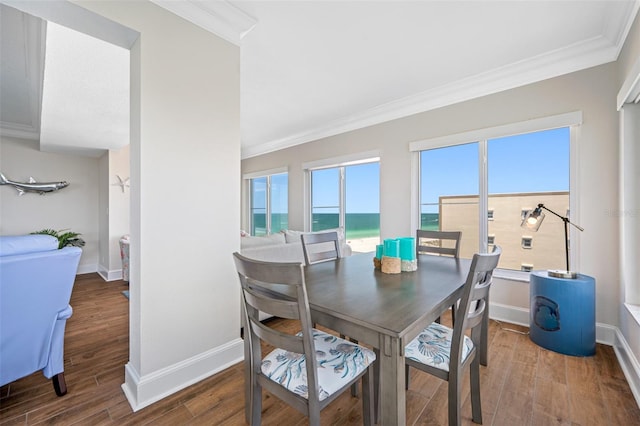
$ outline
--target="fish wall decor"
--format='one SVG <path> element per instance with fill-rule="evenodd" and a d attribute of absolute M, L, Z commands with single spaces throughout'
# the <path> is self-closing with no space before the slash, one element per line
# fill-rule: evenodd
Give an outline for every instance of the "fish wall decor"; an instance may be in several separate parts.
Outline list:
<path fill-rule="evenodd" d="M 37 193 L 41 195 L 50 192 L 58 191 L 58 190 L 66 187 L 70 184 L 66 181 L 54 182 L 42 182 L 38 183 L 33 177 L 29 177 L 29 182 L 17 182 L 9 180 L 0 172 L 0 185 L 11 185 L 17 190 L 20 196 L 24 195 L 27 192 Z"/>

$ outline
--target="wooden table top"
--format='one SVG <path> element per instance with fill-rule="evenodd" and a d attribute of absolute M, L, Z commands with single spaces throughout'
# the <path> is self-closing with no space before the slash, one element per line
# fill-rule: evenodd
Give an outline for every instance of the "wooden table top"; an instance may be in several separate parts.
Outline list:
<path fill-rule="evenodd" d="M 459 297 L 470 267 L 471 260 L 427 255 L 418 256 L 418 271 L 386 274 L 374 269 L 372 253 L 354 255 L 329 262 L 319 263 L 305 267 L 305 277 L 310 308 L 390 336 L 402 338 L 432 322 Z"/>

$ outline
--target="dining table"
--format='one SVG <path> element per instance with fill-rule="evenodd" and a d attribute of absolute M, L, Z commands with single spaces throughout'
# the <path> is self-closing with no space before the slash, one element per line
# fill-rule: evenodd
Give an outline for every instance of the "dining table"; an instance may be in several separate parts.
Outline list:
<path fill-rule="evenodd" d="M 375 348 L 379 359 L 379 385 L 380 425 L 402 425 L 406 424 L 405 371 L 404 347 L 428 325 L 434 321 L 459 299 L 471 264 L 471 260 L 443 256 L 419 255 L 417 271 L 388 274 L 374 268 L 372 253 L 365 253 L 305 266 L 305 280 L 312 321 Z"/>

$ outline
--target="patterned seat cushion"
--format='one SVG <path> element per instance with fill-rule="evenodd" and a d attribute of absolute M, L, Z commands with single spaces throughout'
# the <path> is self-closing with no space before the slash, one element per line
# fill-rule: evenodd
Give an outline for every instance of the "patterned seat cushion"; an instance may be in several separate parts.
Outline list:
<path fill-rule="evenodd" d="M 313 329 L 313 334 L 318 366 L 318 382 L 320 390 L 319 399 L 322 401 L 343 387 L 353 378 L 365 370 L 376 358 L 375 354 L 370 350 L 359 345 L 321 331 Z M 281 349 L 275 349 L 264 358 L 261 365 L 261 372 L 275 382 L 285 387 L 289 390 L 303 397 L 308 398 L 306 363 L 304 355 L 286 351 Z"/>
<path fill-rule="evenodd" d="M 449 367 L 451 343 L 453 333 L 452 329 L 440 324 L 432 323 L 426 328 L 405 347 L 405 357 L 414 361 L 437 368 L 444 371 L 449 371 Z M 465 334 L 462 351 L 462 360 L 465 360 L 473 348 L 473 341 Z"/>

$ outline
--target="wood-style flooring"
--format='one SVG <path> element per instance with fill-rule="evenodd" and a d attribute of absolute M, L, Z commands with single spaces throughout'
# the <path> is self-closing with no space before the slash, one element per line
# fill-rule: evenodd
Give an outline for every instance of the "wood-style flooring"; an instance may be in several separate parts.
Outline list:
<path fill-rule="evenodd" d="M 120 293 L 128 287 L 123 281 L 105 282 L 96 274 L 78 275 L 71 302 L 74 312 L 67 324 L 65 343 L 65 374 L 69 393 L 62 398 L 57 397 L 50 382 L 39 372 L 0 388 L 0 425 L 57 424 L 62 425 L 244 425 L 243 365 L 238 364 L 133 414 L 121 388 L 124 378 L 124 366 L 128 359 L 128 300 Z M 491 321 L 489 367 L 481 367 L 482 408 L 484 425 L 640 425 L 640 412 L 611 347 L 598 345 L 595 357 L 581 358 L 565 356 L 542 349 L 531 342 L 528 336 L 505 330 L 509 328 L 527 332 L 527 328 Z M 426 425 L 447 425 L 447 383 L 413 370 L 410 388 L 407 393 L 407 424 Z M 323 425 L 361 425 L 361 401 L 346 392 L 321 413 Z M 263 391 L 263 425 L 305 425 L 307 418 L 269 394 Z M 467 385 L 464 393 L 463 424 L 471 424 L 471 410 Z M 292 328 L 292 322 L 275 320 L 278 327 Z M 443 323 L 451 322 L 445 315 Z"/>

